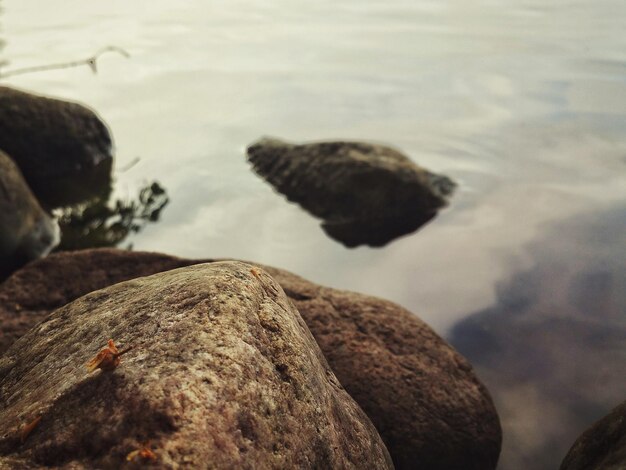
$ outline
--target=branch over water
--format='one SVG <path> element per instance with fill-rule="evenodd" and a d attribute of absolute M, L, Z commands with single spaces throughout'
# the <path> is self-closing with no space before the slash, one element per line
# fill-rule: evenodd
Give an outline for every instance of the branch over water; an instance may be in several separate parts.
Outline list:
<path fill-rule="evenodd" d="M 63 69 L 77 67 L 85 65 L 89 66 L 93 73 L 97 73 L 97 60 L 104 54 L 110 52 L 115 52 L 129 59 L 130 55 L 125 49 L 114 46 L 107 46 L 88 58 L 72 61 L 60 63 L 14 69 L 6 72 L 0 72 L 0 79 L 12 76 L 45 71 Z"/>

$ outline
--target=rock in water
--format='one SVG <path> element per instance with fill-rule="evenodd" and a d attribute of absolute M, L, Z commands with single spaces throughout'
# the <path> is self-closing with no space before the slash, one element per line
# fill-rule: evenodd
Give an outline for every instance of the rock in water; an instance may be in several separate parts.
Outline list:
<path fill-rule="evenodd" d="M 79 104 L 39 96 L 8 87 L 0 87 L 0 149 L 6 151 L 17 164 L 34 193 L 45 207 L 55 207 L 79 202 L 107 190 L 110 184 L 112 161 L 112 141 L 107 127 L 93 111 Z"/>
<path fill-rule="evenodd" d="M 0 360 L 0 421 L 3 425 L 0 440 L 0 466 L 95 468 L 121 468 L 129 454 L 149 441 L 159 468 L 309 468 L 393 469 L 387 450 L 369 419 L 340 385 L 296 309 L 277 283 L 262 270 L 240 262 L 220 262 L 179 269 L 118 284 L 82 297 L 60 309 L 16 342 Z M 104 346 L 110 337 L 123 346 L 134 346 L 115 370 L 88 373 L 84 365 Z M 29 434 L 23 425 L 39 421 Z"/>
<path fill-rule="evenodd" d="M 570 450 L 561 465 L 559 470 L 621 470 L 626 469 L 626 402 L 623 402 L 602 419 L 597 422 L 581 435 Z"/>
<path fill-rule="evenodd" d="M 256 172 L 289 200 L 297 203 L 313 215 L 323 219 L 322 227 L 329 236 L 349 247 L 361 245 L 381 246 L 398 237 L 413 232 L 433 218 L 439 209 L 445 206 L 456 185 L 447 176 L 437 175 L 419 167 L 403 154 L 389 147 L 357 142 L 328 142 L 299 145 L 289 143 L 276 139 L 265 138 L 251 145 L 247 151 L 248 159 Z"/>
<path fill-rule="evenodd" d="M 477 378 L 468 362 L 421 320 L 398 305 L 366 295 L 322 287 L 281 269 L 264 267 L 279 283 L 301 314 L 341 383 L 368 415 L 380 433 L 398 469 L 461 470 L 493 470 L 498 460 L 502 437 L 498 415 L 487 390 Z M 133 278 L 207 261 L 182 259 L 161 254 L 109 249 L 97 249 L 55 254 L 25 266 L 0 286 L 0 355 L 14 341 L 56 309 L 87 293 Z"/>
<path fill-rule="evenodd" d="M 4 152 L 0 151 L 0 279 L 7 275 L 13 270 L 31 260 L 44 256 L 59 243 L 59 228 L 55 220 L 48 215 L 41 207 L 25 181 L 20 171 L 15 164 Z"/>

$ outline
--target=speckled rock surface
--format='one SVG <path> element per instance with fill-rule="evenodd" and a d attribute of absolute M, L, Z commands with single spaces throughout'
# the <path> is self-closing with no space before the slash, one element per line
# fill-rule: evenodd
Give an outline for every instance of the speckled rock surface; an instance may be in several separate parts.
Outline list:
<path fill-rule="evenodd" d="M 469 362 L 433 331 L 426 323 L 394 303 L 366 295 L 319 286 L 285 271 L 267 267 L 268 272 L 277 280 L 296 305 L 342 384 L 371 418 L 385 442 L 398 469 L 461 470 L 487 470 L 496 468 L 502 440 L 499 418 L 488 391 L 475 375 Z"/>
<path fill-rule="evenodd" d="M 448 177 L 435 174 L 418 166 L 407 157 L 395 149 L 385 146 L 360 142 L 323 142 L 298 145 L 271 138 L 264 138 L 253 144 L 247 150 L 248 159 L 255 171 L 278 191 L 313 215 L 323 219 L 322 227 L 329 236 L 349 247 L 365 244 L 373 246 L 384 245 L 395 238 L 413 232 L 433 218 L 439 209 L 446 205 L 455 185 Z"/>
<path fill-rule="evenodd" d="M 220 262 L 189 267 L 121 283 L 87 295 L 58 310 L 14 344 L 0 360 L 0 423 L 4 423 L 0 444 L 0 463 L 41 468 L 52 466 L 71 468 L 120 468 L 137 465 L 125 457 L 149 439 L 159 468 L 379 468 L 393 468 L 387 451 L 369 419 L 339 384 L 306 326 L 277 283 L 266 272 L 241 262 Z M 134 346 L 115 370 L 87 373 L 84 364 L 106 344 L 107 338 L 113 338 L 123 346 Z M 38 416 L 40 422 L 27 437 L 20 430 Z"/>
<path fill-rule="evenodd" d="M 603 418 L 594 424 L 579 437 L 570 450 L 560 466 L 560 470 L 621 470 L 626 469 L 626 402 L 623 402 Z"/>
<path fill-rule="evenodd" d="M 46 254 L 59 243 L 59 228 L 55 220 L 43 210 L 24 179 L 19 169 L 8 155 L 0 150 L 0 281 L 13 270 L 31 260 Z"/>
<path fill-rule="evenodd" d="M 396 304 L 366 295 L 322 287 L 284 270 L 264 267 L 280 284 L 289 298 L 295 304 L 343 386 L 367 413 L 384 440 L 397 468 L 406 468 L 489 470 L 495 468 L 501 445 L 500 423 L 489 393 L 476 377 L 469 363 L 421 320 Z M 33 263 L 16 273 L 0 287 L 0 340 L 0 351 L 52 311 L 84 294 L 121 281 L 199 262 L 159 254 L 99 249 L 54 254 Z"/>
<path fill-rule="evenodd" d="M 0 356 L 4 353 L 12 343 L 55 310 L 90 292 L 124 281 L 202 262 L 182 259 L 155 253 L 144 253 L 110 249 L 94 249 L 81 251 L 54 253 L 27 266 L 16 272 L 7 280 L 0 284 Z"/>
<path fill-rule="evenodd" d="M 0 147 L 17 163 L 29 185 L 41 203 L 49 208 L 80 201 L 108 188 L 112 164 L 112 141 L 107 127 L 94 112 L 80 104 L 36 95 L 10 87 L 1 86 L 0 91 Z"/>

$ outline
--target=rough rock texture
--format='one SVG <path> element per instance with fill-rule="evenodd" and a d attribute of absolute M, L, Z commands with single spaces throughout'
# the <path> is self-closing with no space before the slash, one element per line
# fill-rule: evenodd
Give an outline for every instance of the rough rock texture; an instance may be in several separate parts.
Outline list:
<path fill-rule="evenodd" d="M 41 207 L 25 181 L 20 171 L 15 164 L 5 153 L 0 150 L 0 280 L 18 267 L 31 260 L 47 254 L 59 241 L 59 228 L 56 222 Z"/>
<path fill-rule="evenodd" d="M 116 283 L 173 269 L 203 262 L 198 260 L 185 260 L 161 254 L 135 252 L 111 249 L 94 249 L 81 251 L 54 253 L 27 266 L 16 272 L 0 286 L 0 356 L 4 353 L 12 343 L 55 310 L 90 292 L 104 288 Z"/>
<path fill-rule="evenodd" d="M 474 469 L 486 470 L 495 468 L 501 444 L 501 432 L 498 417 L 488 393 L 475 376 L 468 362 L 416 317 L 393 303 L 365 295 L 321 287 L 283 270 L 264 267 L 279 283 L 300 312 L 341 383 L 366 412 L 383 437 L 397 468 L 422 468 L 434 470 Z M 156 254 L 102 249 L 55 254 L 35 262 L 17 272 L 0 287 L 0 332 L 5 336 L 0 351 L 53 310 L 88 292 L 128 279 L 199 262 Z"/>
<path fill-rule="evenodd" d="M 389 455 L 370 420 L 340 385 L 296 309 L 269 274 L 241 262 L 222 262 L 193 266 L 122 283 L 89 294 L 60 309 L 15 343 L 0 360 L 0 421 L 4 427 L 0 442 L 0 464 L 22 464 L 30 468 L 123 468 L 127 463 L 126 455 L 150 441 L 160 468 L 374 468 L 393 468 Z M 134 348 L 116 369 L 87 374 L 84 363 L 97 354 L 109 337 Z M 23 426 L 40 416 L 39 424 L 25 437 Z"/>
<path fill-rule="evenodd" d="M 371 418 L 387 445 L 397 469 L 466 470 L 492 469 L 496 467 L 501 444 L 501 431 L 498 416 L 488 392 L 473 373 L 471 365 L 427 325 L 409 312 L 391 302 L 360 294 L 318 286 L 285 271 L 267 268 L 295 303 L 342 384 Z"/>
<path fill-rule="evenodd" d="M 560 470 L 621 470 L 626 469 L 626 402 L 623 402 L 602 419 L 597 422 L 579 437 L 561 464 Z"/>
<path fill-rule="evenodd" d="M 414 231 L 434 217 L 439 209 L 447 204 L 447 199 L 456 185 L 446 176 L 437 175 L 419 167 L 403 154 L 389 147 L 357 142 L 329 142 L 297 145 L 274 139 L 265 138 L 248 147 L 248 159 L 256 172 L 290 200 L 296 202 L 313 215 L 323 219 L 322 227 L 329 236 L 350 247 L 365 244 L 373 246 L 382 246 L 397 237 Z"/>
<path fill-rule="evenodd" d="M 106 190 L 110 184 L 112 160 L 110 135 L 106 126 L 94 112 L 79 104 L 39 96 L 8 87 L 0 87 L 0 147 L 17 163 L 30 187 L 44 206 L 53 207 L 78 202 Z"/>

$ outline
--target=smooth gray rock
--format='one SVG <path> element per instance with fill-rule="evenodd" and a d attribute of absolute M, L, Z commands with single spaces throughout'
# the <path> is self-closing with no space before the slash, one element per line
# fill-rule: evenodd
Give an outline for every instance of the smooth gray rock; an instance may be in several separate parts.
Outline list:
<path fill-rule="evenodd" d="M 381 246 L 398 237 L 414 231 L 436 216 L 438 210 L 445 206 L 456 185 L 446 176 L 438 175 L 419 167 L 403 154 L 389 147 L 359 142 L 326 142 L 298 145 L 271 138 L 264 138 L 248 147 L 248 159 L 255 171 L 278 191 L 313 215 L 322 219 L 322 227 L 329 236 L 350 247 L 361 245 Z"/>
<path fill-rule="evenodd" d="M 560 470 L 626 470 L 626 401 L 614 409 L 606 416 L 594 424 L 577 439 L 560 466 Z"/>
<path fill-rule="evenodd" d="M 29 188 L 16 164 L 0 149 L 0 279 L 8 274 L 13 270 L 31 260 L 44 256 L 59 243 L 59 227 L 55 220 L 43 210 Z"/>
<path fill-rule="evenodd" d="M 112 141 L 107 127 L 93 111 L 80 104 L 36 95 L 10 87 L 0 86 L 0 146 L 18 165 L 30 187 L 41 203 L 48 208 L 75 203 L 107 191 L 110 185 L 112 162 Z"/>

